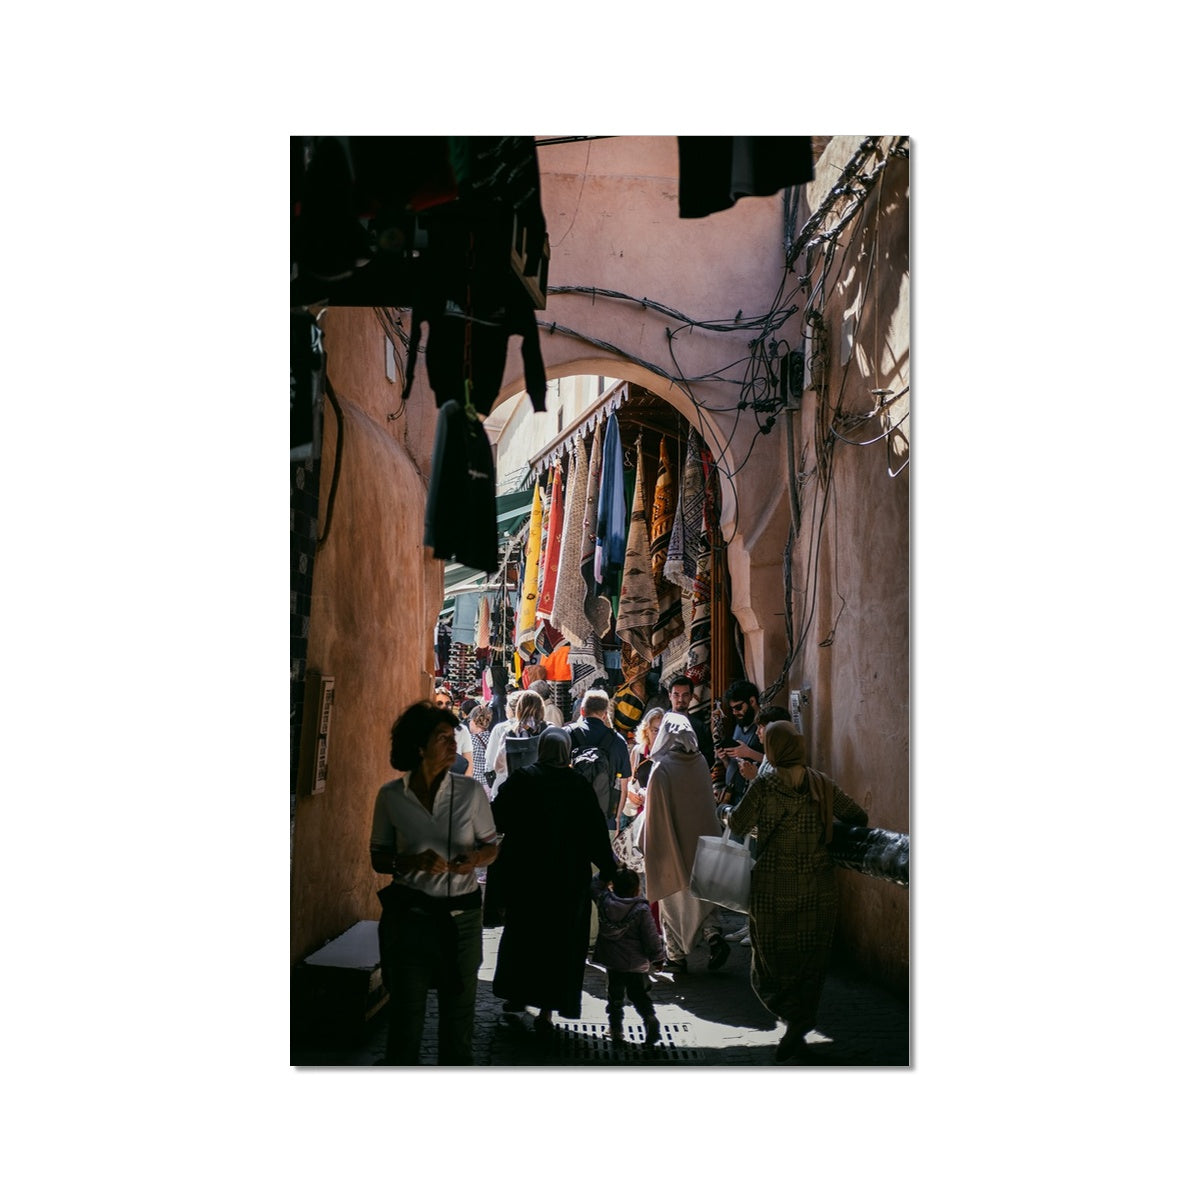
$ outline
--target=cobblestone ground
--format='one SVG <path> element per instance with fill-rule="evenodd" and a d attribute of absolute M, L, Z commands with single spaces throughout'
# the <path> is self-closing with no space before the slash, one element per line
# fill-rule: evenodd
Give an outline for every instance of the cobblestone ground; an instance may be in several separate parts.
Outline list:
<path fill-rule="evenodd" d="M 750 949 L 733 942 L 728 962 L 717 972 L 706 971 L 707 948 L 691 952 L 688 974 L 654 976 L 651 995 L 663 1032 L 660 1046 L 645 1047 L 641 1020 L 630 1005 L 626 1009 L 624 1044 L 609 1037 L 604 969 L 590 965 L 586 968 L 580 1021 L 556 1017 L 550 1035 L 534 1034 L 532 1011 L 520 1018 L 504 1014 L 490 987 L 501 930 L 484 930 L 484 959 L 480 971 L 474 1051 L 477 1066 L 773 1066 L 777 1069 L 823 1067 L 903 1067 L 909 1065 L 909 1015 L 907 1001 L 836 968 L 827 977 L 815 1030 L 807 1036 L 813 1052 L 811 1064 L 776 1066 L 772 1055 L 785 1028 L 761 1006 L 749 983 Z M 297 1066 L 369 1066 L 383 1058 L 387 1020 L 382 1015 L 369 1025 L 357 1045 L 336 1050 L 294 1049 L 292 1061 Z M 436 995 L 430 995 L 422 1057 L 427 1064 L 436 1062 Z M 741 923 L 736 914 L 725 914 L 725 931 L 732 932 Z"/>

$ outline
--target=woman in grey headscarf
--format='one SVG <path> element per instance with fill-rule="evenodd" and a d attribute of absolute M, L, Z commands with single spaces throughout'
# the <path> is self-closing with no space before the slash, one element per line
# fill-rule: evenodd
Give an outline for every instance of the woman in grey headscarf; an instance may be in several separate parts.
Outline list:
<path fill-rule="evenodd" d="M 763 736 L 767 768 L 752 782 L 728 821 L 733 834 L 744 836 L 757 826 L 758 853 L 751 879 L 749 926 L 752 952 L 751 982 L 763 1005 L 788 1025 L 776 1052 L 776 1062 L 809 1056 L 805 1035 L 815 1024 L 836 922 L 837 898 L 834 865 L 828 851 L 835 817 L 852 825 L 866 825 L 868 815 L 830 779 L 808 766 L 805 740 L 788 719 L 767 724 Z"/>
<path fill-rule="evenodd" d="M 687 972 L 687 957 L 703 927 L 710 952 L 708 970 L 718 969 L 729 958 L 729 947 L 714 926 L 704 928 L 716 905 L 692 896 L 689 886 L 699 836 L 721 835 L 709 769 L 698 749 L 696 734 L 686 714 L 665 712 L 650 753 L 653 765 L 647 782 L 642 842 L 647 899 L 657 903 L 668 955 L 664 969 L 676 973 Z"/>
<path fill-rule="evenodd" d="M 540 1010 L 534 1028 L 549 1031 L 552 1010 L 569 1019 L 579 1019 L 591 910 L 590 886 L 593 863 L 604 880 L 611 880 L 616 870 L 606 823 L 590 783 L 570 768 L 571 735 L 552 725 L 538 738 L 538 762 L 513 772 L 498 791 L 491 810 L 497 829 L 503 836 L 498 862 L 502 865 L 504 917 L 493 987 L 506 1012 L 521 1012 L 532 1006 Z"/>

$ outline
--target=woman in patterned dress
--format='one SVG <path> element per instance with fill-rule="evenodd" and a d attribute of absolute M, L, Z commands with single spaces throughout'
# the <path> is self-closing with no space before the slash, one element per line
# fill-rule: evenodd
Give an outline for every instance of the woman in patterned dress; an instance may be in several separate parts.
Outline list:
<path fill-rule="evenodd" d="M 468 728 L 471 738 L 473 762 L 473 777 L 484 786 L 490 800 L 492 794 L 485 781 L 486 760 L 490 729 L 493 714 L 489 706 L 478 704 L 472 709 L 468 722 Z"/>
<path fill-rule="evenodd" d="M 830 779 L 808 766 L 805 740 L 788 720 L 770 723 L 763 732 L 766 763 L 728 820 L 731 831 L 742 838 L 757 828 L 758 855 L 751 878 L 749 925 L 751 944 L 751 982 L 763 1006 L 788 1025 L 775 1054 L 777 1063 L 809 1055 L 805 1034 L 814 1026 L 832 943 L 837 911 L 835 869 L 827 848 L 832 835 L 834 817 L 850 824 L 865 825 L 868 815 Z"/>

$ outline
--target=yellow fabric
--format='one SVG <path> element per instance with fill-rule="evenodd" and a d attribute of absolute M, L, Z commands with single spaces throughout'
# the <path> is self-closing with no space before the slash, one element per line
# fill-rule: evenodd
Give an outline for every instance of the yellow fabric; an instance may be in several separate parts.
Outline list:
<path fill-rule="evenodd" d="M 540 489 L 535 486 L 531 515 L 516 640 L 517 648 L 526 659 L 532 657 L 536 649 L 536 609 L 538 594 L 538 569 L 541 546 L 541 531 L 543 515 Z"/>

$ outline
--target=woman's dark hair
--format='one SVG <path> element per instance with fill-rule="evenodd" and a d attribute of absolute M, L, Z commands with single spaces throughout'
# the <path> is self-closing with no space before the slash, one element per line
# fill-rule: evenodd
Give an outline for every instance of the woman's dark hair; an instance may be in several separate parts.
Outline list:
<path fill-rule="evenodd" d="M 420 753 L 437 727 L 444 724 L 455 730 L 460 723 L 450 710 L 438 708 L 431 701 L 422 700 L 409 707 L 397 719 L 391 728 L 391 742 L 390 763 L 393 768 L 404 771 L 416 769 L 420 761 Z"/>
<path fill-rule="evenodd" d="M 775 721 L 792 721 L 791 715 L 788 710 L 778 706 L 768 706 L 760 709 L 756 718 L 756 726 L 763 727 Z"/>

